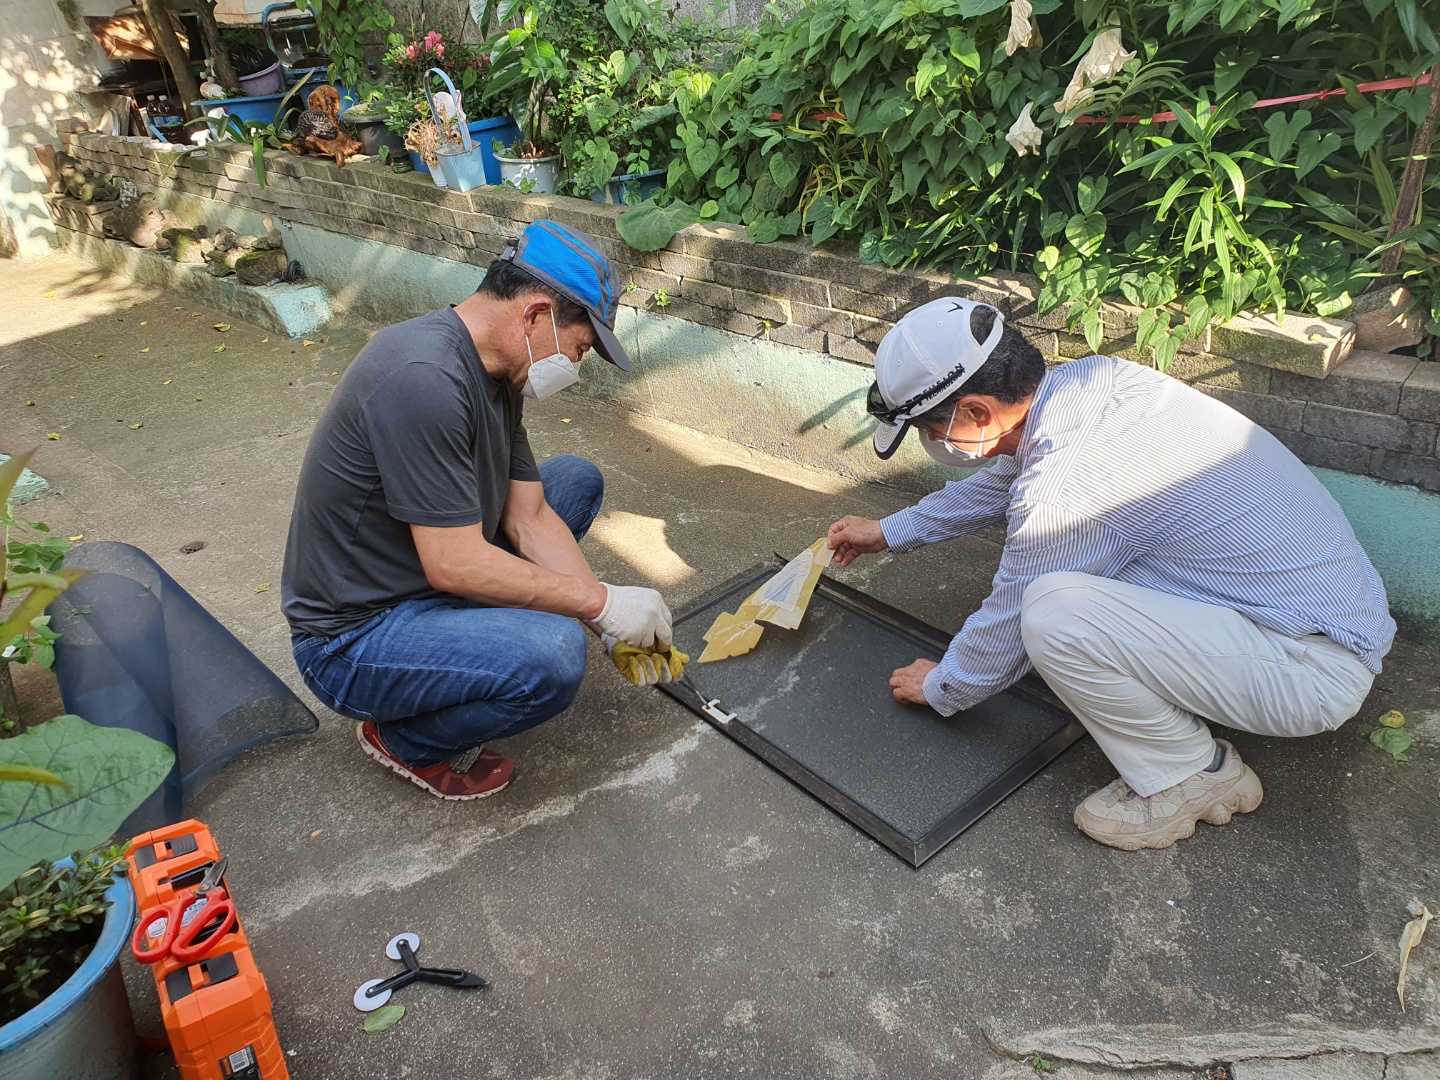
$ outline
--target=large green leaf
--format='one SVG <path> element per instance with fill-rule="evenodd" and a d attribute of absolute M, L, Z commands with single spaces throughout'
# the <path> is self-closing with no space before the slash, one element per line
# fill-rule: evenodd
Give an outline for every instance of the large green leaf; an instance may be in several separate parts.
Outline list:
<path fill-rule="evenodd" d="M 665 247 L 678 231 L 698 221 L 699 215 L 695 208 L 682 201 L 676 200 L 666 207 L 660 207 L 648 201 L 630 208 L 617 219 L 617 229 L 622 239 L 631 247 L 638 251 L 654 251 Z"/>
<path fill-rule="evenodd" d="M 7 886 L 34 863 L 55 860 L 107 841 L 130 813 L 157 788 L 173 766 L 174 754 L 162 744 L 133 731 L 93 726 L 77 716 L 66 714 L 16 737 L 0 740 L 0 765 L 43 769 L 61 779 L 67 786 L 21 782 L 0 784 L 0 888 Z"/>

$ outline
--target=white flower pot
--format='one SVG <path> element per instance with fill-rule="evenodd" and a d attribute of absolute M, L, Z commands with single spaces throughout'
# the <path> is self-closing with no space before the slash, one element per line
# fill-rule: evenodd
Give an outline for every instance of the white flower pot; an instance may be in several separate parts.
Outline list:
<path fill-rule="evenodd" d="M 528 186 L 531 192 L 537 194 L 553 194 L 558 184 L 561 155 L 557 154 L 539 158 L 512 158 L 496 155 L 496 160 L 500 166 L 502 182 L 507 182 L 523 190 Z M 527 186 L 526 181 L 532 182 Z"/>

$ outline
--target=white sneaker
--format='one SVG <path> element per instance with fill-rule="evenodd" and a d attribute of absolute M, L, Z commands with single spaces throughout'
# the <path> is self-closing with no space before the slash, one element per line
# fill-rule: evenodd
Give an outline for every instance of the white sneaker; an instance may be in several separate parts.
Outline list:
<path fill-rule="evenodd" d="M 1241 759 L 1231 744 L 1217 739 L 1226 756 L 1220 769 L 1213 773 L 1202 771 L 1163 791 L 1147 796 L 1140 796 L 1121 778 L 1085 799 L 1075 810 L 1074 821 L 1080 830 L 1098 842 L 1127 851 L 1165 848 L 1193 834 L 1197 821 L 1204 820 L 1216 826 L 1227 824 L 1235 813 L 1248 813 L 1259 807 L 1264 793 L 1258 777 Z"/>

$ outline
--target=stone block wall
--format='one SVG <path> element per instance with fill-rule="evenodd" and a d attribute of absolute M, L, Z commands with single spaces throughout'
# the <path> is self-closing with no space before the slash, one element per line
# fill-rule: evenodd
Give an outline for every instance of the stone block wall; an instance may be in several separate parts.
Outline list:
<path fill-rule="evenodd" d="M 624 209 L 563 196 L 528 196 L 506 188 L 482 188 L 463 193 L 438 189 L 424 174 L 397 174 L 377 163 L 357 161 L 338 169 L 333 162 L 272 151 L 265 155 L 266 186 L 260 186 L 249 147 L 215 147 L 187 155 L 142 139 L 107 138 L 62 121 L 61 138 L 70 154 L 139 184 L 212 199 L 295 222 L 482 268 L 530 221 L 553 218 L 586 230 L 619 265 L 627 287 L 621 303 L 753 339 L 762 339 L 851 364 L 871 366 L 879 340 L 902 314 L 932 299 L 956 295 L 990 302 L 1056 362 L 1090 353 L 1082 337 L 1067 330 L 1064 312 L 1038 313 L 1038 281 L 1027 275 L 998 274 L 957 283 L 946 275 L 867 266 L 837 244 L 814 248 L 806 242 L 752 243 L 740 227 L 701 224 L 681 231 L 662 252 L 636 252 L 620 241 L 615 220 Z M 1347 322 L 1291 314 L 1279 322 L 1272 316 L 1243 316 L 1186 347 L 1170 373 L 1223 400 L 1271 430 L 1309 464 L 1440 490 L 1436 437 L 1440 419 L 1440 363 L 1399 356 L 1353 352 L 1354 328 Z M 1114 304 L 1106 310 L 1107 353 L 1135 358 L 1135 311 Z"/>

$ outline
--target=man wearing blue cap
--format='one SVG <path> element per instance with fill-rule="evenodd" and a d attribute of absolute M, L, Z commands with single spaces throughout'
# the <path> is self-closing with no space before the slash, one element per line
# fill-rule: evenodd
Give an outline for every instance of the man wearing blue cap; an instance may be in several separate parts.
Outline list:
<path fill-rule="evenodd" d="M 658 591 L 597 581 L 578 545 L 601 507 L 604 481 L 594 464 L 571 455 L 536 464 L 522 421 L 523 400 L 543 400 L 579 380 L 580 359 L 591 348 L 623 371 L 632 367 L 613 331 L 621 284 L 615 266 L 584 233 L 553 222 L 536 222 L 490 266 L 477 292 L 464 302 L 382 330 L 362 349 L 338 385 L 313 433 L 299 479 L 282 577 L 283 609 L 291 628 L 293 655 L 306 683 L 327 706 L 358 721 L 356 735 L 365 753 L 440 798 L 463 801 L 491 795 L 508 784 L 515 766 L 485 743 L 530 729 L 564 711 L 576 696 L 586 666 L 586 623 L 616 651 L 628 650 L 632 682 L 670 681 L 672 667 L 660 659 L 672 644 L 671 615 Z"/>

